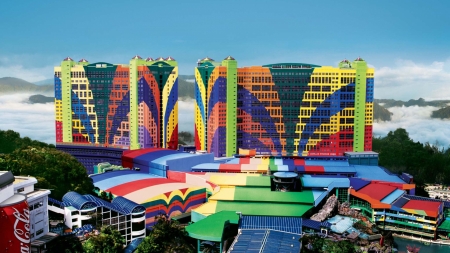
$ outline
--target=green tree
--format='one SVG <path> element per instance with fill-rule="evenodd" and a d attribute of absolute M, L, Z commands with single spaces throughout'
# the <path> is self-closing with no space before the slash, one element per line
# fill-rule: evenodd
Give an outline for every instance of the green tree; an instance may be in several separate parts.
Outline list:
<path fill-rule="evenodd" d="M 52 148 L 56 147 L 52 144 L 48 144 L 43 142 L 32 140 L 28 137 L 21 138 L 19 133 L 16 132 L 12 130 L 3 131 L 5 130 L 0 130 L 0 154 L 8 154 L 13 152 L 14 150 L 27 147 L 29 146 L 38 147 L 47 147 Z"/>
<path fill-rule="evenodd" d="M 323 253 L 323 247 L 325 240 L 325 239 L 315 234 L 313 235 L 305 235 L 300 239 L 302 242 L 302 248 L 301 252 L 310 253 Z"/>
<path fill-rule="evenodd" d="M 156 217 L 156 223 L 150 232 L 147 236 L 138 247 L 136 253 L 163 253 L 182 252 L 184 253 L 195 252 L 195 247 L 190 243 L 190 239 L 187 233 L 183 227 L 177 221 L 169 220 L 165 215 L 160 215 Z"/>
<path fill-rule="evenodd" d="M 68 236 L 60 236 L 55 239 L 55 240 L 48 244 L 47 245 L 47 252 L 52 253 L 82 253 L 84 252 L 83 247 L 79 239 L 74 235 L 70 235 Z"/>
<path fill-rule="evenodd" d="M 84 166 L 69 154 L 59 151 L 53 148 L 45 147 L 38 148 L 32 147 L 26 147 L 14 150 L 12 153 L 0 155 L 0 169 L 11 171 L 14 175 L 29 176 L 37 177 L 38 182 L 36 188 L 42 188 L 51 189 L 51 196 L 57 199 L 61 199 L 63 195 L 69 191 L 75 191 L 82 194 L 91 193 L 93 189 L 93 185 L 92 181 L 87 175 Z"/>
<path fill-rule="evenodd" d="M 353 243 L 347 240 L 338 241 L 338 242 L 333 241 L 329 240 L 325 240 L 324 245 L 324 253 L 356 253 L 356 251 L 355 247 Z"/>
<path fill-rule="evenodd" d="M 102 228 L 99 235 L 91 236 L 83 245 L 84 252 L 89 253 L 116 253 L 123 252 L 125 241 L 120 232 L 116 230 L 111 228 L 110 225 Z"/>
<path fill-rule="evenodd" d="M 434 145 L 427 143 L 423 144 L 419 142 L 414 142 L 409 136 L 405 129 L 400 128 L 390 133 L 386 136 L 381 138 L 373 138 L 373 150 L 379 153 L 379 165 L 385 167 L 395 173 L 400 173 L 405 172 L 413 176 L 416 187 L 416 194 L 422 196 L 427 196 L 426 192 L 422 189 L 425 183 L 442 183 L 446 184 L 450 183 L 450 150 L 438 149 L 438 144 Z"/>

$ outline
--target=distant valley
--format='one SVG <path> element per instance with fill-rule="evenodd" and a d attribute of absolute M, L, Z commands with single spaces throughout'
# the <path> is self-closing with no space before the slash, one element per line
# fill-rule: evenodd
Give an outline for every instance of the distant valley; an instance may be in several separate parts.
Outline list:
<path fill-rule="evenodd" d="M 34 84 L 18 78 L 8 77 L 0 78 L 0 95 L 11 94 L 21 93 L 36 94 L 53 95 L 54 91 L 54 87 L 53 84 L 39 85 Z"/>
<path fill-rule="evenodd" d="M 54 102 L 53 93 L 54 95 L 53 79 L 43 80 L 35 83 L 31 83 L 18 78 L 8 77 L 0 78 L 0 95 L 11 94 L 36 94 L 30 96 L 27 102 L 32 104 L 43 103 L 50 103 Z M 433 111 L 430 118 L 450 119 L 450 100 L 443 100 L 425 101 L 422 97 L 416 100 L 412 99 L 407 101 L 403 101 L 391 99 L 374 99 L 374 122 L 386 122 L 391 120 L 393 113 L 388 110 L 389 108 L 398 107 L 408 107 L 413 106 L 426 107 L 424 106 L 438 107 L 439 109 Z M 194 99 L 195 90 L 194 89 L 193 75 L 179 75 L 179 89 L 178 91 L 180 100 L 189 100 Z"/>

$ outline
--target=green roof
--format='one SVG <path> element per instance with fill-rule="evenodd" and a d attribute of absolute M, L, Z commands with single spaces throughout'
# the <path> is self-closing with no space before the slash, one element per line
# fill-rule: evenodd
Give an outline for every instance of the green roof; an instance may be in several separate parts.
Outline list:
<path fill-rule="evenodd" d="M 242 212 L 243 215 L 258 215 L 269 216 L 300 217 L 306 212 L 313 207 L 313 205 L 291 204 L 280 203 L 264 202 L 249 202 L 227 201 L 218 201 L 216 211 L 227 211 Z"/>
<path fill-rule="evenodd" d="M 446 220 L 448 219 L 444 220 L 438 228 L 439 230 L 448 231 L 450 232 L 450 220 Z"/>
<path fill-rule="evenodd" d="M 271 183 L 271 178 L 267 176 L 248 176 L 246 179 L 246 186 L 257 186 L 261 187 L 268 186 L 270 187 Z"/>
<path fill-rule="evenodd" d="M 223 233 L 225 226 L 229 223 L 234 224 L 238 224 L 239 220 L 239 215 L 234 211 L 222 211 L 211 215 L 205 218 L 186 227 L 186 230 L 189 234 L 189 236 L 196 239 L 205 240 L 216 242 L 221 242 Z"/>
<path fill-rule="evenodd" d="M 246 201 L 251 202 L 255 201 L 260 202 L 267 202 L 278 203 L 282 202 L 287 203 L 299 203 L 314 204 L 314 198 L 312 192 L 309 190 L 298 192 L 287 192 L 273 191 L 269 188 L 247 187 L 235 187 L 234 201 Z"/>

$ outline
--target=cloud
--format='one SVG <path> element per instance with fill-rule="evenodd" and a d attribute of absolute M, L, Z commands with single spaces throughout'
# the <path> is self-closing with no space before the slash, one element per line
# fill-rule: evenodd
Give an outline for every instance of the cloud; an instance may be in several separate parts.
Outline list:
<path fill-rule="evenodd" d="M 407 60 L 397 60 L 395 67 L 383 67 L 376 69 L 375 76 L 375 98 L 391 98 L 404 100 L 415 99 L 420 97 L 430 99 L 446 99 L 450 98 L 450 89 L 447 88 L 450 84 L 450 59 L 443 62 L 434 62 L 428 65 L 415 63 L 415 62 Z"/>
<path fill-rule="evenodd" d="M 53 103 L 39 104 L 28 104 L 23 101 L 27 101 L 30 94 L 16 94 L 12 95 L 4 95 L 0 96 L 0 120 L 0 130 L 8 130 L 10 129 L 20 133 L 21 137 L 27 136 L 34 140 L 38 140 L 43 142 L 55 144 L 55 120 L 54 105 Z"/>
<path fill-rule="evenodd" d="M 404 128 L 409 133 L 409 137 L 416 142 L 418 141 L 422 143 L 438 144 L 440 147 L 449 148 L 450 146 L 450 120 L 443 120 L 430 118 L 431 112 L 440 108 L 429 106 L 425 107 L 412 106 L 410 107 L 394 107 L 387 109 L 393 113 L 392 120 L 389 122 L 374 123 L 374 135 L 378 137 L 381 136 L 386 136 L 389 131 L 394 131 L 399 128 Z"/>
<path fill-rule="evenodd" d="M 190 99 L 186 100 L 180 100 L 178 101 L 179 119 L 178 117 L 179 123 L 178 122 L 179 127 L 179 131 L 187 131 L 193 133 L 194 133 L 194 100 Z"/>
<path fill-rule="evenodd" d="M 14 65 L 10 66 L 0 66 L 0 77 L 14 77 L 22 79 L 32 83 L 35 82 L 43 80 L 48 79 L 53 76 L 53 67 L 47 66 L 49 67 L 33 68 L 25 68 L 21 65 Z"/>

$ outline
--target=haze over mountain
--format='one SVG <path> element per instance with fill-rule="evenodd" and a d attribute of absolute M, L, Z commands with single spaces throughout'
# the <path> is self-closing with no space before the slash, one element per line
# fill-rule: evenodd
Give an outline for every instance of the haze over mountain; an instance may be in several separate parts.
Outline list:
<path fill-rule="evenodd" d="M 0 119 L 9 119 L 0 121 L 0 129 L 6 130 L 10 129 L 20 132 L 21 135 L 49 143 L 55 143 L 54 130 L 54 97 L 53 84 L 47 85 L 37 85 L 18 78 L 5 77 L 0 79 Z M 428 142 L 432 144 L 438 143 L 441 147 L 448 147 L 450 143 L 450 109 L 446 106 L 450 105 L 450 100 L 440 100 L 430 101 L 420 98 L 421 99 L 404 101 L 391 99 L 374 99 L 374 128 L 373 132 L 375 136 L 385 136 L 389 131 L 393 131 L 399 127 L 404 128 L 409 132 L 412 139 L 423 143 Z M 194 84 L 192 75 L 179 75 L 179 131 L 194 132 Z M 52 80 L 48 79 L 41 82 Z"/>
<path fill-rule="evenodd" d="M 47 79 L 35 82 L 34 83 L 34 84 L 39 85 L 52 85 L 54 84 L 54 80 L 52 77 L 51 79 Z"/>
<path fill-rule="evenodd" d="M 4 78 L 0 78 L 0 94 L 4 95 L 5 94 L 23 93 L 40 94 L 50 95 L 54 92 L 54 88 L 53 84 L 41 85 L 37 85 L 26 81 L 19 78 L 11 77 L 2 77 Z"/>

